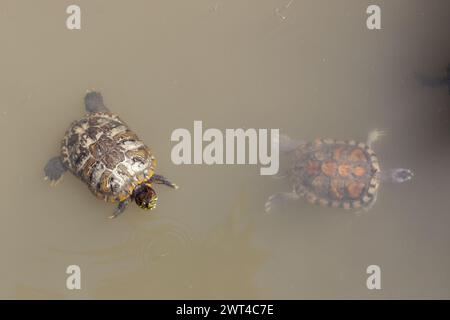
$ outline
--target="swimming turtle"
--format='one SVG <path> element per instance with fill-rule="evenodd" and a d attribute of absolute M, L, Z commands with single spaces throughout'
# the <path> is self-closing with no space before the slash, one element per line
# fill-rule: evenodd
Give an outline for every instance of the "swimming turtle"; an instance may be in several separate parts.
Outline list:
<path fill-rule="evenodd" d="M 111 218 L 116 217 L 123 212 L 129 203 L 133 199 L 140 208 L 151 210 L 155 208 L 157 201 L 157 196 L 152 183 L 163 184 L 176 189 L 176 185 L 163 176 L 155 174 L 156 161 L 151 151 L 126 124 L 120 118 L 105 107 L 101 93 L 93 91 L 87 93 L 84 100 L 87 114 L 80 119 L 73 122 L 67 130 L 61 144 L 61 154 L 50 159 L 44 168 L 45 178 L 56 184 L 61 178 L 64 173 L 68 170 L 87 184 L 91 192 L 101 200 L 118 203 L 117 208 Z"/>
<path fill-rule="evenodd" d="M 449 64 L 446 69 L 446 74 L 442 77 L 431 77 L 416 73 L 415 75 L 417 80 L 423 85 L 428 87 L 432 87 L 432 88 L 445 86 L 448 88 L 448 92 L 450 95 L 450 64 Z"/>
<path fill-rule="evenodd" d="M 286 200 L 294 200 L 304 196 L 309 203 L 333 207 L 338 207 L 346 209 L 370 209 L 376 201 L 380 182 L 385 181 L 400 183 L 410 180 L 413 175 L 412 170 L 400 168 L 383 171 L 381 170 L 378 158 L 372 148 L 374 142 L 385 134 L 381 131 L 375 130 L 369 133 L 366 143 L 358 142 L 353 140 L 345 141 L 330 139 L 317 139 L 312 142 L 296 141 L 285 135 L 281 135 L 275 140 L 279 143 L 280 151 L 291 153 L 293 158 L 292 165 L 284 177 L 288 177 L 294 188 L 291 192 L 281 192 L 270 196 L 264 207 L 268 213 L 278 202 Z"/>

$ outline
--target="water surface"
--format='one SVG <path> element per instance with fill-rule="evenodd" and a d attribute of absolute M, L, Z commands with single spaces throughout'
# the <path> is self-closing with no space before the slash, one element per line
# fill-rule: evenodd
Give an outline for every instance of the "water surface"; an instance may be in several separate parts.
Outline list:
<path fill-rule="evenodd" d="M 2 40 L 0 66 L 0 132 L 2 139 L 0 191 L 2 195 L 0 238 L 0 298 L 237 298 L 450 298 L 449 169 L 449 136 L 436 113 L 439 108 L 449 106 L 450 100 L 446 90 L 424 88 L 414 79 L 414 72 L 441 75 L 449 62 L 450 48 L 448 41 L 450 23 L 448 1 L 377 1 L 382 9 L 382 31 L 370 31 L 365 28 L 366 8 L 372 1 L 193 0 L 189 1 L 76 1 L 82 10 L 82 31 L 70 31 L 65 28 L 66 8 L 73 1 L 41 1 L 33 5 L 28 1 L 1 0 L 0 8 L 0 36 Z M 389 133 L 375 148 L 384 167 L 402 166 L 415 170 L 415 180 L 405 185 L 382 185 L 377 204 L 369 213 L 358 216 L 344 211 L 312 206 L 301 200 L 268 215 L 263 210 L 268 195 L 291 188 L 285 181 L 260 176 L 257 166 L 174 166 L 170 159 L 170 133 L 177 128 L 192 128 L 193 120 L 202 120 L 206 128 L 279 128 L 294 138 L 311 139 L 318 137 L 365 140 L 370 129 L 381 128 Z M 83 115 L 83 96 L 90 87 L 101 90 L 110 109 L 120 115 L 154 151 L 159 161 L 159 170 L 181 186 L 176 192 L 159 186 L 159 207 L 149 215 L 132 205 L 123 216 L 113 221 L 106 219 L 115 208 L 95 199 L 83 183 L 69 174 L 54 188 L 44 181 L 42 169 L 49 157 L 58 154 L 60 141 L 69 123 Z M 82 291 L 70 291 L 65 288 L 67 265 L 78 264 L 82 271 Z M 382 290 L 369 291 L 366 287 L 366 268 L 373 263 L 382 268 Z"/>

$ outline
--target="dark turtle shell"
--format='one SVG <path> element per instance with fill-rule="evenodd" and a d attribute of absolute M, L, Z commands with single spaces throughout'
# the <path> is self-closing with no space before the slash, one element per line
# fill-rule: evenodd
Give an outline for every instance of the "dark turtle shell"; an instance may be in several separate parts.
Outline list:
<path fill-rule="evenodd" d="M 99 198 L 113 202 L 122 201 L 130 197 L 135 187 L 145 181 L 149 180 L 154 173 L 156 162 L 149 148 L 128 127 L 117 115 L 110 113 L 89 113 L 83 118 L 72 123 L 66 133 L 62 141 L 61 152 L 63 162 L 66 167 L 88 185 L 90 190 Z"/>
<path fill-rule="evenodd" d="M 305 197 L 311 203 L 348 209 L 365 207 L 369 205 L 376 199 L 376 195 L 380 182 L 380 168 L 377 156 L 366 144 L 353 141 L 336 141 L 332 139 L 317 139 L 316 141 L 299 146 L 295 151 L 294 162 L 289 175 L 294 185 L 294 189 L 297 194 Z"/>

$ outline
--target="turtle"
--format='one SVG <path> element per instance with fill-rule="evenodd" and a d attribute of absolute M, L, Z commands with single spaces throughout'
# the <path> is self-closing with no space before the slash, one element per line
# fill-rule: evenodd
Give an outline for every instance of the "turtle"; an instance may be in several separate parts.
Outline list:
<path fill-rule="evenodd" d="M 118 115 L 114 114 L 105 106 L 102 94 L 96 91 L 88 91 L 84 99 L 86 112 L 82 118 L 71 123 L 62 140 L 60 155 L 51 158 L 44 168 L 45 179 L 50 181 L 53 186 L 60 180 L 65 172 L 69 171 L 84 182 L 96 197 L 107 202 L 118 203 L 116 210 L 110 218 L 114 218 L 123 213 L 127 206 L 133 199 L 140 208 L 153 211 L 157 203 L 157 196 L 152 184 L 162 184 L 177 190 L 178 186 L 162 175 L 155 174 L 156 160 L 151 151 Z"/>
<path fill-rule="evenodd" d="M 445 75 L 442 77 L 431 77 L 416 73 L 415 74 L 416 79 L 424 86 L 433 88 L 438 87 L 447 87 L 449 96 L 450 94 L 450 64 L 449 64 L 446 69 Z"/>
<path fill-rule="evenodd" d="M 373 149 L 373 143 L 386 133 L 382 131 L 374 130 L 369 133 L 366 143 L 353 140 L 338 140 L 326 138 L 319 138 L 311 142 L 293 140 L 286 135 L 280 135 L 275 140 L 279 145 L 280 151 L 291 154 L 292 158 L 292 163 L 286 174 L 280 176 L 289 179 L 294 189 L 290 192 L 279 192 L 270 196 L 265 205 L 265 211 L 270 212 L 276 205 L 286 200 L 294 200 L 304 197 L 309 203 L 338 208 L 361 211 L 371 209 L 377 199 L 377 193 L 381 182 L 387 181 L 402 183 L 409 180 L 413 177 L 413 173 L 410 169 L 398 168 L 385 171 L 381 170 L 379 160 Z"/>

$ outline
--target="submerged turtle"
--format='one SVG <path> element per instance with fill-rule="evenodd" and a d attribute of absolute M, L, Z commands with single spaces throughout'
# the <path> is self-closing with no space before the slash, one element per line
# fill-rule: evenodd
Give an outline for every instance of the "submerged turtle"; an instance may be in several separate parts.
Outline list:
<path fill-rule="evenodd" d="M 295 141 L 284 135 L 280 136 L 278 140 L 281 151 L 292 153 L 293 157 L 293 163 L 285 176 L 289 178 L 293 186 L 293 191 L 280 193 L 270 196 L 265 206 L 267 212 L 271 210 L 278 201 L 293 200 L 303 197 L 310 203 L 333 207 L 338 207 L 346 209 L 370 209 L 376 201 L 378 189 L 381 181 L 388 181 L 400 183 L 410 180 L 414 174 L 409 170 L 401 168 L 393 169 L 386 171 L 381 171 L 378 158 L 372 148 L 372 144 L 382 136 L 383 132 L 374 130 L 369 135 L 366 143 L 359 143 L 353 140 L 349 141 L 339 141 L 331 139 L 318 139 L 312 142 Z"/>
<path fill-rule="evenodd" d="M 67 169 L 87 184 L 92 193 L 100 199 L 111 202 L 118 202 L 118 206 L 111 218 L 116 217 L 124 211 L 129 202 L 133 199 L 139 207 L 151 210 L 155 208 L 157 201 L 157 196 L 152 186 L 153 183 L 163 184 L 173 188 L 178 187 L 163 176 L 155 174 L 156 161 L 150 150 L 126 124 L 116 115 L 110 112 L 104 105 L 102 95 L 98 92 L 88 92 L 84 100 L 87 113 L 84 117 L 72 123 L 66 132 L 61 145 L 61 155 L 50 159 L 44 169 L 46 179 L 50 180 L 54 184 L 58 182 Z"/>
<path fill-rule="evenodd" d="M 450 93 L 450 64 L 449 64 L 446 69 L 446 74 L 442 77 L 431 77 L 416 73 L 415 75 L 417 80 L 423 85 L 429 87 L 435 88 L 436 87 L 441 87 L 446 86 L 448 90 L 449 95 Z"/>

